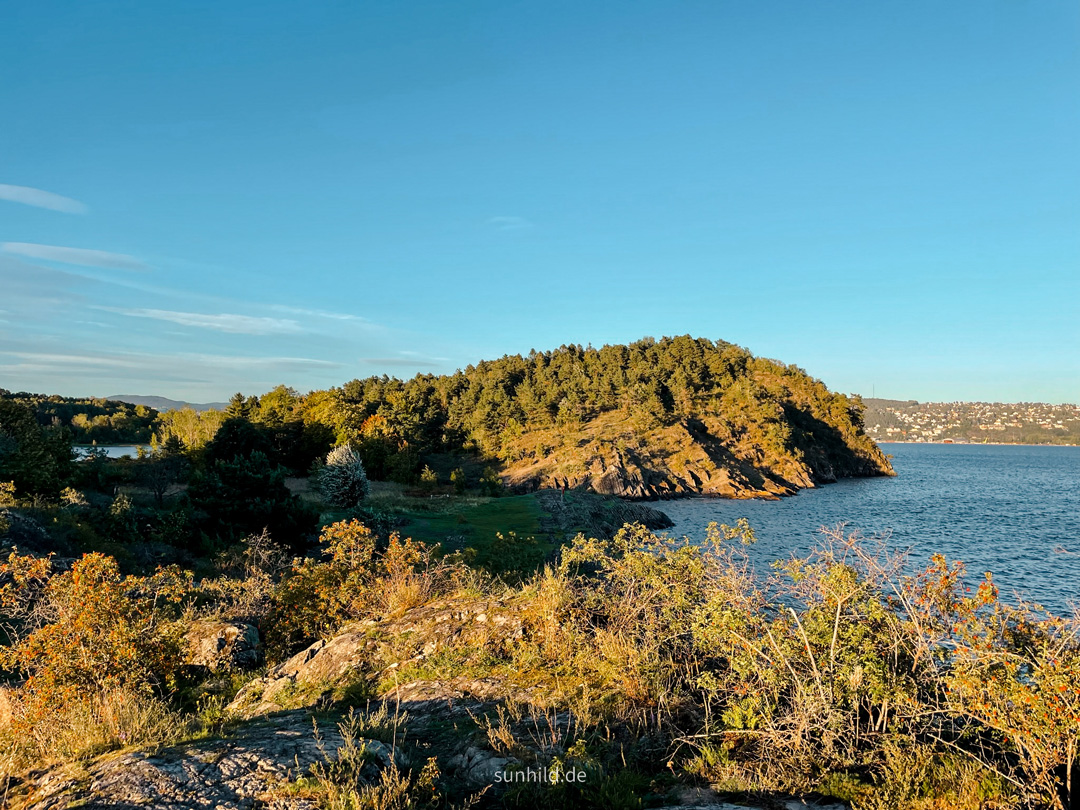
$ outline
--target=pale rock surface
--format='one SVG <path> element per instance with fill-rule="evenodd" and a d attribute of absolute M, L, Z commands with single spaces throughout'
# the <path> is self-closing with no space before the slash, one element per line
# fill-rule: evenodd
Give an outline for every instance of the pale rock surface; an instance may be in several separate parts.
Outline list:
<path fill-rule="evenodd" d="M 257 628 L 250 624 L 215 621 L 198 621 L 185 634 L 187 664 L 216 673 L 252 670 L 262 662 L 261 640 Z"/>
<path fill-rule="evenodd" d="M 16 798 L 25 810 L 56 810 L 76 806 L 89 810 L 97 808 L 142 808 L 146 810 L 186 810 L 190 808 L 214 808 L 218 810 L 248 810 L 268 806 L 283 810 L 299 810 L 310 805 L 288 797 L 268 795 L 287 781 L 304 775 L 312 764 L 334 757 L 343 740 L 334 723 L 320 724 L 321 749 L 314 733 L 311 717 L 305 712 L 292 712 L 252 723 L 239 730 L 234 738 L 202 741 L 168 748 L 155 752 L 133 752 L 99 759 L 80 772 L 73 767 L 31 775 Z M 376 779 L 381 769 L 390 765 L 391 749 L 382 742 L 368 740 L 364 745 L 373 758 L 370 779 Z"/>
<path fill-rule="evenodd" d="M 318 641 L 243 688 L 228 707 L 229 711 L 244 717 L 251 717 L 283 709 L 315 704 L 323 694 L 358 682 L 369 672 L 382 670 L 380 651 L 386 644 L 395 646 L 395 658 L 400 659 L 404 647 L 407 662 L 419 661 L 448 646 L 456 644 L 502 644 L 521 636 L 521 619 L 512 607 L 495 600 L 478 600 L 469 603 L 439 601 L 407 611 L 399 617 L 347 625 L 332 639 Z"/>

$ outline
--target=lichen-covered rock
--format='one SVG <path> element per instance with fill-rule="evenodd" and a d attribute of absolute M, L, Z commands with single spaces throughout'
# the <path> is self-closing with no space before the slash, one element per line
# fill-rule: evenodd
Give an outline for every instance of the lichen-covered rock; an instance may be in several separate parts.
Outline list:
<path fill-rule="evenodd" d="M 400 617 L 347 625 L 332 639 L 318 641 L 244 687 L 227 708 L 236 715 L 250 717 L 283 709 L 315 704 L 326 693 L 349 686 L 387 667 L 388 660 L 395 666 L 420 661 L 438 651 L 454 645 L 498 647 L 522 636 L 522 621 L 514 606 L 495 600 L 486 599 L 467 602 L 441 600 L 406 611 Z M 392 654 L 383 654 L 392 648 Z"/>
<path fill-rule="evenodd" d="M 518 760 L 499 756 L 489 750 L 473 746 L 469 746 L 465 751 L 449 759 L 446 764 L 447 770 L 456 778 L 471 786 L 482 786 L 493 785 L 496 781 L 496 775 L 500 773 L 504 774 L 514 767 L 520 764 Z"/>
<path fill-rule="evenodd" d="M 262 663 L 262 649 L 258 630 L 251 624 L 214 621 L 198 621 L 185 633 L 186 663 L 191 666 L 202 668 L 213 673 L 252 670 Z"/>
<path fill-rule="evenodd" d="M 100 759 L 81 770 L 69 768 L 36 773 L 25 780 L 12 800 L 26 810 L 55 810 L 77 806 L 85 810 L 138 807 L 147 810 L 183 810 L 203 807 L 218 810 L 250 810 L 256 807 L 271 807 L 281 810 L 297 810 L 311 806 L 279 789 L 287 782 L 306 774 L 314 763 L 335 758 L 344 741 L 335 723 L 321 723 L 317 740 L 309 713 L 294 712 L 251 723 L 233 732 L 234 737 L 175 746 L 154 752 L 140 751 Z M 371 739 L 362 742 L 372 767 L 365 775 L 372 781 L 392 762 L 392 751 L 386 744 Z"/>

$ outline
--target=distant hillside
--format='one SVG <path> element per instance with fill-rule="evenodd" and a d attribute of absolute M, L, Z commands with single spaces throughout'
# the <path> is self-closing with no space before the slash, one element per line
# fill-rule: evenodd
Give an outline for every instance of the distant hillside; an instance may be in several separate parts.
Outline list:
<path fill-rule="evenodd" d="M 956 402 L 921 403 L 912 401 L 865 399 L 866 411 L 864 417 L 867 433 L 877 441 L 938 442 L 1044 444 L 1080 445 L 1080 408 L 1072 404 Z"/>
<path fill-rule="evenodd" d="M 146 396 L 121 394 L 107 397 L 108 400 L 122 402 L 134 405 L 143 405 L 154 409 L 158 411 L 175 410 L 190 408 L 198 412 L 213 410 L 224 410 L 227 406 L 228 402 L 194 403 L 180 401 L 158 396 Z"/>
<path fill-rule="evenodd" d="M 566 487 L 637 498 L 703 494 L 731 497 L 771 497 L 847 477 L 894 474 L 888 460 L 862 429 L 862 402 L 833 392 L 799 368 L 758 357 L 733 344 L 685 336 L 596 349 L 570 345 L 551 351 L 486 361 L 449 376 L 420 375 L 407 382 L 380 377 L 352 381 L 336 392 L 348 417 L 336 427 L 354 442 L 374 477 L 406 477 L 428 453 L 469 450 L 497 464 L 503 483 L 519 490 Z"/>

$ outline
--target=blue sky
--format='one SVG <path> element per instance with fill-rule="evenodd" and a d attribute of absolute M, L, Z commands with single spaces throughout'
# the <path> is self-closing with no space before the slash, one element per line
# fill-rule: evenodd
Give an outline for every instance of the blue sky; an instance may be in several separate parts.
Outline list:
<path fill-rule="evenodd" d="M 837 390 L 897 398 L 1080 401 L 1080 7 L 1073 0 L 938 2 L 668 2 L 250 3 L 65 2 L 3 3 L 0 47 L 0 388 L 80 394 L 144 393 L 207 401 L 286 383 L 305 391 L 368 375 L 447 371 L 504 353 L 686 333 L 724 339 L 802 367 Z"/>

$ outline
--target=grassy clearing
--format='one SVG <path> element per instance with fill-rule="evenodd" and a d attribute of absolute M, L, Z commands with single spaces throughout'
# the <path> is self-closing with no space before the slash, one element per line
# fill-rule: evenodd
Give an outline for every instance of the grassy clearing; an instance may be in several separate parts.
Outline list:
<path fill-rule="evenodd" d="M 407 495 L 399 485 L 378 482 L 366 504 L 369 508 L 394 515 L 403 534 L 429 544 L 440 543 L 445 551 L 462 552 L 476 563 L 500 572 L 533 570 L 558 548 L 563 538 L 562 533 L 552 533 L 543 526 L 545 515 L 535 494 L 494 498 L 471 495 L 439 495 L 432 497 Z"/>

